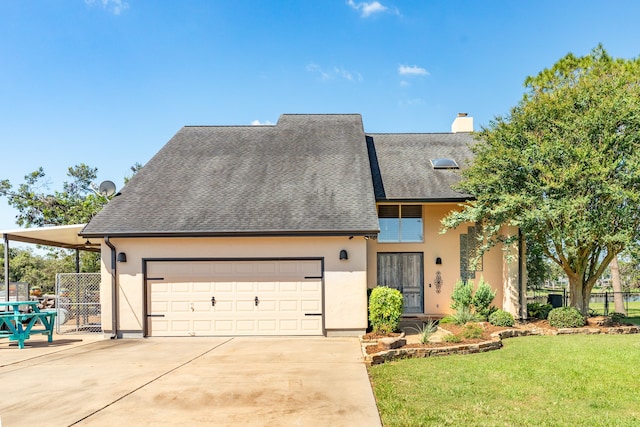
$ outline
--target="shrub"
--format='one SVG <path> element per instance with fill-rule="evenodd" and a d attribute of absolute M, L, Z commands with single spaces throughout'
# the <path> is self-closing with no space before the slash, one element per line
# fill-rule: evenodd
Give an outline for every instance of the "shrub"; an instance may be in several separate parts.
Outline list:
<path fill-rule="evenodd" d="M 470 308 L 460 308 L 455 314 L 451 315 L 454 323 L 458 325 L 464 325 L 470 322 L 474 322 L 478 321 L 478 317 L 473 313 L 471 312 Z"/>
<path fill-rule="evenodd" d="M 452 334 L 447 334 L 443 336 L 442 340 L 443 342 L 452 343 L 458 343 L 462 341 L 462 340 L 459 336 Z"/>
<path fill-rule="evenodd" d="M 369 318 L 374 333 L 390 333 L 398 330 L 400 321 L 403 311 L 403 299 L 402 294 L 398 290 L 387 287 L 377 287 L 372 290 L 369 301 Z"/>
<path fill-rule="evenodd" d="M 448 315 L 440 319 L 439 323 L 442 324 L 446 324 L 455 323 L 455 321 L 454 316 L 450 315 Z"/>
<path fill-rule="evenodd" d="M 454 286 L 452 294 L 452 301 L 451 308 L 457 311 L 464 309 L 470 310 L 472 303 L 473 299 L 472 292 L 473 292 L 471 282 L 465 283 L 461 280 L 458 280 Z"/>
<path fill-rule="evenodd" d="M 422 326 L 411 328 L 417 332 L 419 336 L 419 342 L 423 344 L 428 343 L 429 339 L 433 333 L 437 331 L 437 321 L 430 319 L 428 321 L 423 323 Z"/>
<path fill-rule="evenodd" d="M 531 317 L 543 320 L 548 318 L 549 313 L 553 308 L 552 304 L 548 304 L 536 303 L 535 302 L 527 304 L 527 312 L 529 317 Z"/>
<path fill-rule="evenodd" d="M 500 309 L 498 309 L 489 316 L 489 323 L 496 326 L 509 327 L 513 326 L 515 322 L 513 317 L 510 313 Z"/>
<path fill-rule="evenodd" d="M 466 325 L 462 333 L 463 337 L 467 338 L 468 339 L 481 338 L 482 336 L 483 331 L 482 327 L 477 324 L 475 324 L 471 323 Z"/>
<path fill-rule="evenodd" d="M 497 291 L 493 290 L 490 285 L 481 278 L 476 291 L 472 298 L 472 305 L 474 308 L 476 313 L 485 320 L 489 317 L 490 314 L 496 310 L 496 308 L 490 305 L 494 299 L 496 295 Z"/>
<path fill-rule="evenodd" d="M 622 323 L 626 317 L 626 315 L 622 313 L 614 312 L 612 312 L 608 317 L 610 318 L 613 323 Z"/>
<path fill-rule="evenodd" d="M 553 309 L 549 312 L 548 319 L 550 326 L 561 328 L 569 328 L 580 327 L 584 325 L 584 317 L 576 308 L 572 307 L 561 307 Z"/>

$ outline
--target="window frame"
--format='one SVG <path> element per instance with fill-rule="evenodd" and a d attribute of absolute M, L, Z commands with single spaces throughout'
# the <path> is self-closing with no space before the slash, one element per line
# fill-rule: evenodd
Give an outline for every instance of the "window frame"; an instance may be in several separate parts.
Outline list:
<path fill-rule="evenodd" d="M 422 204 L 410 204 L 412 203 L 405 204 L 400 203 L 396 204 L 379 204 L 377 210 L 379 226 L 381 230 L 378 236 L 378 243 L 402 243 L 406 244 L 417 243 L 424 243 L 424 226 L 425 228 L 424 219 L 424 210 Z M 403 239 L 403 219 L 408 220 L 415 219 L 419 219 L 420 225 L 420 229 L 419 240 L 409 239 L 410 240 Z M 398 238 L 393 240 L 387 239 L 382 240 L 380 238 L 383 234 L 382 229 L 383 229 L 381 220 L 387 220 L 389 219 L 393 219 L 397 220 L 397 232 L 393 234 Z M 397 217 L 388 216 L 384 217 L 381 216 L 381 207 L 388 207 L 387 210 L 393 210 L 394 207 L 397 208 Z M 403 207 L 408 207 L 419 208 L 419 218 L 415 216 L 415 209 L 413 213 L 414 217 L 408 212 L 408 216 L 404 216 L 402 211 Z M 405 222 L 406 229 L 411 229 L 414 227 L 406 226 L 407 222 Z"/>

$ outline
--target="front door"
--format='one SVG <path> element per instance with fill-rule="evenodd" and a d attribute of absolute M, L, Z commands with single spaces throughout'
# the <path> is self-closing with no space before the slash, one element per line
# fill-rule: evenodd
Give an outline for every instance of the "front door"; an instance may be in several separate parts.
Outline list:
<path fill-rule="evenodd" d="M 377 282 L 378 286 L 385 286 L 397 289 L 403 294 L 404 304 L 404 314 L 420 314 L 424 313 L 423 257 L 423 253 L 378 253 L 377 262 Z"/>

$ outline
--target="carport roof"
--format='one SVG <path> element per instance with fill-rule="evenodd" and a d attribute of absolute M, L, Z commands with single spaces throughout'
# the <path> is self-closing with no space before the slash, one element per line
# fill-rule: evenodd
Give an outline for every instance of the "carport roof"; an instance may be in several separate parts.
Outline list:
<path fill-rule="evenodd" d="M 77 249 L 95 252 L 100 252 L 100 243 L 92 242 L 82 237 L 78 234 L 85 226 L 85 224 L 76 224 L 72 225 L 56 226 L 36 228 L 28 228 L 0 231 L 0 233 L 10 241 L 17 241 L 27 243 L 58 247 L 69 249 Z"/>

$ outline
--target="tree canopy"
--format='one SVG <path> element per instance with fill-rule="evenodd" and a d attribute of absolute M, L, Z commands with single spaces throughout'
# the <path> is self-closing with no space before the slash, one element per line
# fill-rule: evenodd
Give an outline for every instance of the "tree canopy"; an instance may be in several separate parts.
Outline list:
<path fill-rule="evenodd" d="M 0 196 L 6 196 L 8 204 L 20 211 L 15 220 L 19 226 L 29 227 L 34 226 L 78 224 L 87 222 L 108 202 L 108 198 L 97 193 L 92 189 L 93 182 L 97 177 L 97 169 L 83 164 L 69 167 L 66 175 L 72 179 L 63 183 L 62 191 L 46 192 L 46 176 L 43 168 L 41 167 L 25 176 L 25 182 L 14 188 L 8 180 L 0 180 Z"/>
<path fill-rule="evenodd" d="M 550 68 L 525 79 L 525 95 L 506 117 L 497 117 L 478 133 L 478 141 L 472 148 L 475 155 L 473 163 L 462 172 L 463 178 L 458 188 L 476 198 L 443 220 L 444 228 L 454 228 L 465 222 L 476 222 L 481 224 L 487 244 L 483 249 L 510 238 L 501 234 L 502 225 L 516 225 L 537 250 L 561 267 L 568 277 L 570 286 L 570 304 L 586 314 L 591 290 L 614 256 L 640 240 L 640 59 L 612 59 L 601 45 L 589 54 L 579 58 L 569 53 Z"/>

